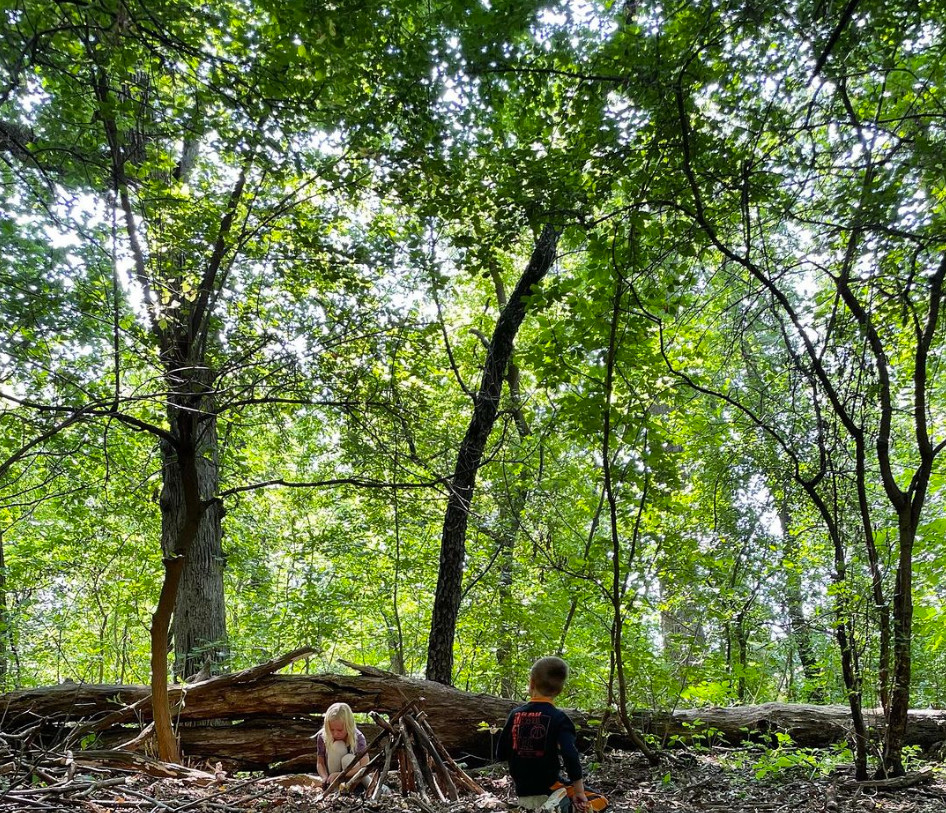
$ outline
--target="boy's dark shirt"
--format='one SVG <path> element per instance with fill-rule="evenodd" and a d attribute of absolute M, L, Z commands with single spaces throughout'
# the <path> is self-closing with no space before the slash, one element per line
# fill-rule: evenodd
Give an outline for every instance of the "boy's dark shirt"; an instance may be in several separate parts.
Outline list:
<path fill-rule="evenodd" d="M 549 794 L 552 785 L 561 780 L 560 756 L 563 761 L 570 783 L 582 778 L 582 770 L 575 742 L 576 730 L 571 718 L 547 700 L 537 698 L 512 710 L 497 743 L 497 756 L 501 761 L 507 759 L 518 797 Z"/>

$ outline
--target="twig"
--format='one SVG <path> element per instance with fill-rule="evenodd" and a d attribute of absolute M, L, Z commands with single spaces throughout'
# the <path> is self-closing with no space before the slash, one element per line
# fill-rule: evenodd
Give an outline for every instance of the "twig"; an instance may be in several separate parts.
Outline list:
<path fill-rule="evenodd" d="M 907 788 L 935 780 L 932 770 L 927 769 L 919 772 L 891 778 L 848 782 L 843 785 L 844 790 L 852 790 L 863 788 L 900 789 Z"/>

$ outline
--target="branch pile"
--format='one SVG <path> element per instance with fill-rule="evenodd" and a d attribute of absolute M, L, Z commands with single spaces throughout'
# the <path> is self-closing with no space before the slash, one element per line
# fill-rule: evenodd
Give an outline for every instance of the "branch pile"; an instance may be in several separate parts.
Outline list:
<path fill-rule="evenodd" d="M 381 729 L 377 736 L 355 760 L 331 782 L 325 790 L 326 796 L 337 790 L 357 787 L 361 782 L 367 786 L 367 798 L 376 799 L 383 795 L 392 765 L 396 768 L 401 793 L 405 796 L 415 794 L 425 801 L 457 801 L 460 797 L 460 788 L 482 796 L 487 792 L 459 767 L 436 736 L 417 700 L 411 700 L 386 721 L 376 711 L 370 714 Z M 377 752 L 364 766 L 358 767 L 361 756 L 370 752 L 377 747 Z"/>

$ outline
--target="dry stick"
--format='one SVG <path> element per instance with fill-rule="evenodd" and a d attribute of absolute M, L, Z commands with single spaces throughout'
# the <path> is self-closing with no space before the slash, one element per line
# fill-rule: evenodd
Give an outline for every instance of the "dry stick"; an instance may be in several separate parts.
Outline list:
<path fill-rule="evenodd" d="M 433 760 L 435 769 L 443 787 L 450 799 L 454 801 L 459 800 L 459 792 L 449 773 L 446 766 L 430 738 L 415 718 L 409 715 L 405 715 L 405 719 L 414 732 L 415 736 Z"/>
<path fill-rule="evenodd" d="M 379 798 L 382 792 L 382 786 L 390 768 L 393 754 L 397 746 L 397 741 L 392 742 L 392 738 L 390 735 L 385 744 L 385 757 L 382 770 L 378 774 L 377 781 L 372 787 L 368 795 L 369 799 L 375 799 Z M 393 728 L 391 733 L 393 734 Z"/>
<path fill-rule="evenodd" d="M 425 782 L 415 754 L 411 746 L 411 742 L 403 716 L 399 721 L 399 726 L 404 738 L 404 744 L 403 749 L 413 770 L 414 777 L 418 793 L 423 800 L 429 801 L 426 792 Z"/>
<path fill-rule="evenodd" d="M 25 797 L 17 801 L 18 806 L 30 806 L 46 810 L 54 811 L 54 813 L 60 813 L 62 810 L 62 806 L 58 804 L 54 805 L 34 799 Z"/>
<path fill-rule="evenodd" d="M 419 765 L 427 787 L 433 791 L 437 801 L 446 802 L 448 798 L 436 780 L 430 766 L 430 757 L 423 743 L 417 735 L 418 727 L 411 715 L 405 714 L 402 719 L 413 736 L 411 746 Z"/>
<path fill-rule="evenodd" d="M 393 738 L 396 734 L 394 728 L 380 714 L 375 711 L 370 711 L 369 715 L 378 726 L 388 732 Z"/>
<path fill-rule="evenodd" d="M 427 719 L 426 712 L 422 712 L 416 717 L 419 723 L 431 737 L 431 739 L 444 761 L 450 768 L 463 785 L 478 795 L 487 795 L 487 791 L 477 783 L 455 762 L 446 749 L 434 733 Z"/>
<path fill-rule="evenodd" d="M 94 733 L 125 722 L 133 718 L 140 710 L 151 707 L 152 697 L 150 693 L 149 694 L 130 705 L 112 712 L 101 718 L 84 723 L 76 727 L 70 734 L 67 740 L 67 744 L 76 742 L 87 733 Z M 169 701 L 173 704 L 180 702 L 180 690 L 169 689 Z"/>
<path fill-rule="evenodd" d="M 416 789 L 416 784 L 405 754 L 403 735 L 398 731 L 395 746 L 395 753 L 397 755 L 399 778 L 403 795 Z M 373 712 L 371 714 L 373 718 L 382 728 L 390 732 L 393 737 L 395 730 L 392 726 L 402 715 L 416 709 L 419 702 L 424 701 L 423 696 L 409 700 L 396 712 L 390 716 L 390 723 L 385 722 L 380 716 Z"/>
<path fill-rule="evenodd" d="M 212 792 L 209 796 L 192 800 L 181 805 L 174 809 L 178 812 L 206 803 L 211 803 L 214 797 L 232 794 L 236 790 L 242 787 L 258 783 L 259 779 L 254 777 L 230 784 L 223 788 Z M 260 798 L 263 796 L 271 794 L 273 790 L 273 786 L 266 786 L 261 791 L 244 796 L 236 802 L 242 803 Z"/>
<path fill-rule="evenodd" d="M 158 799 L 151 797 L 144 793 L 129 787 L 125 789 L 125 794 L 150 802 L 153 806 L 153 810 L 159 808 L 174 811 L 176 808 Z"/>
<path fill-rule="evenodd" d="M 114 746 L 114 750 L 134 750 L 135 747 L 150 737 L 153 732 L 155 725 L 153 721 L 147 724 L 135 737 L 121 744 Z"/>
<path fill-rule="evenodd" d="M 892 778 L 849 782 L 844 783 L 843 787 L 847 790 L 866 788 L 891 789 L 902 789 L 934 780 L 935 776 L 931 770 L 925 769 L 915 773 Z"/>
<path fill-rule="evenodd" d="M 383 756 L 383 752 L 378 752 L 371 760 L 355 773 L 348 784 L 351 786 L 356 786 L 368 772 L 374 769 Z"/>
<path fill-rule="evenodd" d="M 368 713 L 371 717 L 380 728 L 388 733 L 388 737 L 385 743 L 385 761 L 384 766 L 369 789 L 368 796 L 369 799 L 378 799 L 382 791 L 382 786 L 390 768 L 392 754 L 398 746 L 399 736 L 392 726 L 379 714 L 373 710 Z"/>
<path fill-rule="evenodd" d="M 4 793 L 4 797 L 18 797 L 32 795 L 58 795 L 75 792 L 85 793 L 89 791 L 104 787 L 127 784 L 127 777 L 118 777 L 97 782 L 81 781 L 44 787 L 18 788 L 10 789 Z"/>
<path fill-rule="evenodd" d="M 402 792 L 403 795 L 407 796 L 409 792 L 415 790 L 414 782 L 407 759 L 403 745 L 403 737 L 399 731 L 398 738 L 399 747 L 396 751 L 398 763 L 399 778 Z"/>
<path fill-rule="evenodd" d="M 425 813 L 438 813 L 428 802 L 416 796 L 409 799 L 414 803 Z"/>

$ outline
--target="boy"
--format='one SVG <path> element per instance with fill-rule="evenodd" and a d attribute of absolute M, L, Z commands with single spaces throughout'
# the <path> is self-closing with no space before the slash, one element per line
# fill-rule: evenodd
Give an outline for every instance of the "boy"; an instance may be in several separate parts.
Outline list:
<path fill-rule="evenodd" d="M 530 701 L 512 710 L 501 733 L 497 747 L 497 757 L 501 760 L 508 760 L 510 773 L 514 781 L 519 807 L 532 810 L 540 809 L 548 800 L 556 783 L 561 787 L 560 772 L 560 758 L 564 761 L 566 772 L 571 786 L 569 795 L 575 808 L 584 813 L 588 808 L 588 799 L 584 790 L 582 769 L 575 743 L 576 730 L 572 721 L 565 713 L 554 706 L 553 699 L 561 693 L 568 675 L 568 665 L 559 657 L 544 657 L 536 661 L 531 668 L 529 687 Z"/>

